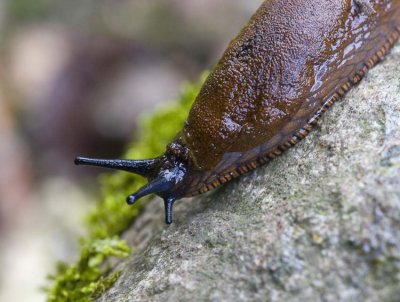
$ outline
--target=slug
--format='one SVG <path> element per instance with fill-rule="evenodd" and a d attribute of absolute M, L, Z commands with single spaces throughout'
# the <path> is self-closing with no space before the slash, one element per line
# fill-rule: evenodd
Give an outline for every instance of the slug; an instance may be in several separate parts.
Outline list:
<path fill-rule="evenodd" d="M 237 37 L 232 41 L 220 60 L 203 85 L 192 107 L 183 128 L 166 148 L 165 153 L 157 158 L 145 160 L 108 160 L 77 157 L 75 163 L 123 170 L 145 176 L 149 183 L 126 199 L 129 205 L 144 196 L 155 193 L 164 199 L 167 225 L 172 222 L 172 208 L 175 200 L 207 192 L 269 161 L 297 143 L 307 135 L 324 112 L 354 85 L 386 54 L 400 36 L 400 0 L 270 0 L 264 2 Z"/>

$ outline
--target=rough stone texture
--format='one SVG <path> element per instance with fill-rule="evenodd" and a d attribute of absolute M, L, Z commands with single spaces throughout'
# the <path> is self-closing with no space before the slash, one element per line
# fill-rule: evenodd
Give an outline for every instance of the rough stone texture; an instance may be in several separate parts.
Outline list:
<path fill-rule="evenodd" d="M 250 173 L 205 196 L 177 202 L 174 213 L 174 225 L 164 226 L 162 203 L 158 200 L 148 203 L 145 213 L 126 234 L 126 238 L 138 247 L 130 259 L 117 265 L 116 269 L 124 271 L 121 278 L 99 301 L 359 301 L 400 301 L 400 44 L 386 59 L 369 73 L 367 77 L 342 100 L 338 102 L 327 112 L 313 132 L 302 142 L 269 164 Z"/>

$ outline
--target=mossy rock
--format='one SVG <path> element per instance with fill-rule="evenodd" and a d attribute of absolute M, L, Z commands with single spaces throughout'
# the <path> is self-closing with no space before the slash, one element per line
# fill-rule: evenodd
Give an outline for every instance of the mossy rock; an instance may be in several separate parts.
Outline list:
<path fill-rule="evenodd" d="M 324 115 L 316 128 L 305 140 L 269 164 L 233 181 L 210 194 L 177 202 L 174 210 L 174 223 L 168 227 L 163 222 L 163 204 L 158 198 L 146 204 L 143 213 L 123 236 L 127 241 L 138 245 L 134 253 L 116 266 L 115 270 L 123 272 L 115 284 L 98 301 L 334 301 L 398 301 L 400 296 L 400 59 L 399 44 L 386 59 L 371 71 L 363 81 Z"/>

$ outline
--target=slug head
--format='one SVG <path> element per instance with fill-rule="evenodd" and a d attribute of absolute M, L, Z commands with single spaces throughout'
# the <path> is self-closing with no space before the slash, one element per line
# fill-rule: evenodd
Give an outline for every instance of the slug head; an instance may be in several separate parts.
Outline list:
<path fill-rule="evenodd" d="M 78 157 L 74 160 L 76 165 L 88 165 L 121 170 L 141 175 L 147 178 L 149 182 L 137 191 L 127 197 L 127 203 L 131 205 L 141 198 L 154 193 L 158 195 L 164 199 L 166 221 L 167 225 L 172 223 L 172 208 L 176 199 L 181 197 L 174 190 L 177 184 L 183 180 L 187 172 L 186 165 L 180 160 L 174 156 L 168 156 L 166 154 L 158 158 L 145 160 L 122 160 L 118 159 L 114 160 L 102 159 L 95 159 L 82 157 Z"/>

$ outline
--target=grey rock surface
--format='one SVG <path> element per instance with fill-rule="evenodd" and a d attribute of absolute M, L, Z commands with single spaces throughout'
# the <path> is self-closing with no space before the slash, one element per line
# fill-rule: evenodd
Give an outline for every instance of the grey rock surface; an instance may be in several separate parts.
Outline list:
<path fill-rule="evenodd" d="M 245 175 L 207 195 L 177 202 L 174 213 L 174 224 L 165 226 L 161 199 L 148 203 L 144 214 L 125 235 L 126 239 L 137 247 L 131 258 L 118 264 L 116 269 L 124 272 L 119 280 L 99 301 L 400 301 L 400 45 L 396 46 L 386 59 L 372 70 L 362 82 L 326 113 L 314 131 L 302 142 L 269 164 Z"/>

